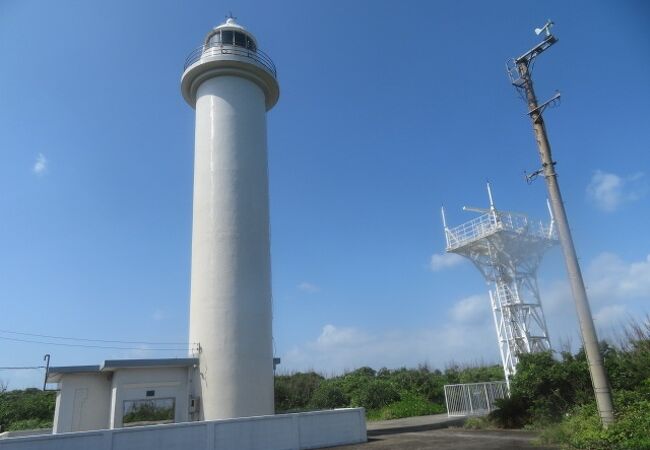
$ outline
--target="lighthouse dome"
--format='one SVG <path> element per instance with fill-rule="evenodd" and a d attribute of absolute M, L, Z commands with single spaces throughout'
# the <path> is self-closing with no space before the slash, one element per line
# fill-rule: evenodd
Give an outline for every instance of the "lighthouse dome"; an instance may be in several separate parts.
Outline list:
<path fill-rule="evenodd" d="M 205 46 L 211 46 L 222 45 L 226 46 L 230 45 L 245 48 L 251 51 L 257 51 L 257 45 L 256 40 L 251 33 L 247 31 L 244 27 L 237 23 L 233 17 L 229 17 L 225 22 L 216 27 L 207 34 L 205 40 Z"/>
<path fill-rule="evenodd" d="M 233 17 L 229 17 L 225 22 L 215 27 L 207 33 L 201 46 L 193 50 L 185 61 L 184 70 L 181 80 L 181 90 L 185 99 L 190 105 L 195 106 L 196 96 L 199 86 L 207 79 L 224 75 L 241 77 L 246 78 L 256 84 L 265 92 L 267 110 L 273 107 L 279 98 L 279 86 L 276 78 L 277 72 L 274 63 L 266 53 L 258 48 L 255 37 L 245 28 L 236 22 Z"/>

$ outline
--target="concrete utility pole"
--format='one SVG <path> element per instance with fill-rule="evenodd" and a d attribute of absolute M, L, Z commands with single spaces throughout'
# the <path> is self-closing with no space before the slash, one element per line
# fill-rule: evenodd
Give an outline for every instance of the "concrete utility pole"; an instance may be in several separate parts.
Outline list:
<path fill-rule="evenodd" d="M 538 105 L 533 86 L 530 69 L 533 59 L 558 41 L 549 31 L 553 23 L 549 20 L 543 28 L 535 30 L 537 34 L 545 32 L 546 38 L 533 49 L 514 60 L 518 79 L 513 79 L 513 84 L 524 93 L 528 108 L 528 113 L 531 119 L 542 165 L 542 169 L 533 174 L 543 174 L 546 181 L 551 208 L 556 222 L 558 235 L 562 248 L 572 292 L 576 305 L 580 327 L 600 417 L 604 428 L 614 422 L 614 416 L 611 390 L 598 344 L 598 340 L 582 276 L 562 199 L 549 143 L 542 115 L 543 110 L 551 103 L 559 98 L 559 93 L 542 105 Z M 513 70 L 509 70 L 512 79 Z"/>

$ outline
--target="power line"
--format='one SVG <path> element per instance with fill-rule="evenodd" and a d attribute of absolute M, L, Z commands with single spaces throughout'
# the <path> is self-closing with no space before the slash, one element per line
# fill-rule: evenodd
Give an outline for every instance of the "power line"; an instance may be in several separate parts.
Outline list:
<path fill-rule="evenodd" d="M 45 366 L 15 366 L 13 367 L 0 367 L 0 370 L 26 370 L 43 369 L 47 367 Z"/>
<path fill-rule="evenodd" d="M 189 348 L 150 348 L 134 347 L 112 346 L 106 346 L 85 344 L 65 343 L 50 342 L 6 337 L 4 336 L 0 336 L 0 339 L 9 341 L 30 343 L 71 347 L 94 348 L 108 349 L 129 350 L 163 351 L 178 351 L 189 350 Z"/>
<path fill-rule="evenodd" d="M 46 338 L 77 341 L 110 343 L 129 344 L 161 345 L 188 345 L 193 344 L 188 342 L 160 342 L 138 341 L 112 340 L 98 339 L 67 337 L 32 333 L 20 332 L 2 329 L 0 329 L 0 333 Z"/>

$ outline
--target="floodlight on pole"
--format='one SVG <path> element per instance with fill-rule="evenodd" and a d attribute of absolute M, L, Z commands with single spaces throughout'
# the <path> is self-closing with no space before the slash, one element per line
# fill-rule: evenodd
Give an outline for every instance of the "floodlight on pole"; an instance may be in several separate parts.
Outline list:
<path fill-rule="evenodd" d="M 546 36 L 551 36 L 550 28 L 554 25 L 554 22 L 553 22 L 549 19 L 543 27 L 534 29 L 535 34 L 539 36 L 542 32 L 545 32 Z"/>

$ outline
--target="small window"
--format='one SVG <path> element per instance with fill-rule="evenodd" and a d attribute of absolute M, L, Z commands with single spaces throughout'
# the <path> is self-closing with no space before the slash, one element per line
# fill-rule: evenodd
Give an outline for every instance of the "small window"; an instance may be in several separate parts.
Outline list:
<path fill-rule="evenodd" d="M 165 423 L 173 423 L 175 419 L 175 398 L 162 398 L 160 399 L 126 400 L 123 403 L 123 426 L 126 427 Z"/>
<path fill-rule="evenodd" d="M 154 397 L 155 395 L 155 390 L 147 390 L 146 393 L 146 397 Z"/>
<path fill-rule="evenodd" d="M 235 40 L 235 44 L 236 46 L 245 47 L 246 45 L 246 37 L 243 33 L 237 32 L 235 32 L 234 35 Z"/>
<path fill-rule="evenodd" d="M 225 30 L 221 32 L 221 42 L 224 44 L 228 44 L 232 45 L 233 43 L 233 35 L 234 35 L 233 31 L 227 30 Z"/>

